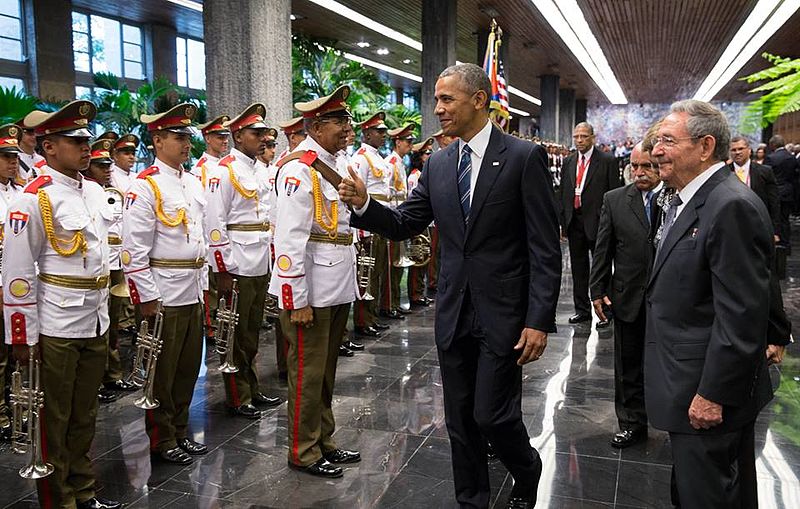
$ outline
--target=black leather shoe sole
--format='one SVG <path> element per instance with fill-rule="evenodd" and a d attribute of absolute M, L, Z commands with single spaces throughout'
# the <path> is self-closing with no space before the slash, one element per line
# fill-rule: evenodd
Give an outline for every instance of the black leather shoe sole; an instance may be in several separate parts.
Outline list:
<path fill-rule="evenodd" d="M 588 321 L 591 321 L 591 315 L 587 314 L 576 314 L 569 318 L 568 322 L 571 324 L 575 324 Z"/>
<path fill-rule="evenodd" d="M 255 405 L 261 405 L 269 407 L 279 406 L 282 402 L 281 398 L 277 397 L 269 397 L 265 395 L 260 395 L 258 396 L 253 396 L 252 400 Z"/>
<path fill-rule="evenodd" d="M 389 325 L 381 322 L 375 322 L 371 327 L 378 331 L 384 331 L 389 329 L 390 327 Z"/>
<path fill-rule="evenodd" d="M 355 355 L 353 351 L 343 346 L 340 346 L 339 351 L 339 356 L 342 357 L 352 357 Z"/>
<path fill-rule="evenodd" d="M 94 497 L 90 499 L 82 502 L 77 502 L 76 505 L 77 509 L 118 509 L 122 507 L 122 505 L 120 502 L 99 497 Z"/>
<path fill-rule="evenodd" d="M 243 405 L 239 407 L 228 407 L 228 411 L 231 415 L 244 417 L 249 419 L 256 420 L 262 417 L 262 413 L 250 404 L 251 408 L 247 408 L 247 405 Z"/>
<path fill-rule="evenodd" d="M 190 455 L 203 455 L 207 453 L 208 449 L 206 445 L 187 439 L 179 439 L 177 442 L 179 447 L 185 452 Z"/>
<path fill-rule="evenodd" d="M 193 461 L 190 455 L 188 454 L 179 447 L 176 447 L 171 449 L 163 451 L 154 454 L 163 461 L 174 464 L 185 465 L 192 463 Z"/>
<path fill-rule="evenodd" d="M 339 449 L 325 454 L 324 455 L 324 459 L 333 464 L 348 464 L 357 463 L 361 461 L 360 453 L 356 451 L 350 451 Z"/>
<path fill-rule="evenodd" d="M 636 444 L 647 440 L 647 432 L 619 432 L 611 439 L 610 444 L 613 448 L 621 449 L 629 447 Z"/>
<path fill-rule="evenodd" d="M 597 330 L 608 328 L 610 324 L 610 321 L 608 320 L 602 320 L 597 323 L 596 328 Z"/>
<path fill-rule="evenodd" d="M 355 327 L 355 335 L 363 337 L 379 337 L 380 333 L 376 329 L 369 327 Z"/>
<path fill-rule="evenodd" d="M 289 468 L 298 471 L 314 476 L 328 478 L 341 478 L 343 475 L 343 471 L 341 468 L 331 464 L 323 459 L 313 464 L 305 467 L 296 465 L 290 462 L 288 464 Z"/>
<path fill-rule="evenodd" d="M 101 388 L 98 392 L 98 398 L 99 402 L 104 404 L 113 402 L 120 398 L 120 395 L 117 393 L 104 388 Z"/>
<path fill-rule="evenodd" d="M 342 345 L 349 349 L 355 351 L 363 351 L 365 348 L 363 344 L 352 342 L 354 341 L 347 341 Z"/>
<path fill-rule="evenodd" d="M 132 392 L 140 389 L 136 385 L 121 379 L 116 381 L 103 384 L 105 389 L 112 390 L 116 390 L 128 392 Z"/>

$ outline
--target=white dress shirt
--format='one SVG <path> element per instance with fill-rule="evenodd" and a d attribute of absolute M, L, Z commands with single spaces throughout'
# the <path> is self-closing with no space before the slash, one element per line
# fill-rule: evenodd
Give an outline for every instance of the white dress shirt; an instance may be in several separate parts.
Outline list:
<path fill-rule="evenodd" d="M 709 180 L 714 173 L 726 164 L 723 162 L 718 162 L 707 169 L 693 179 L 681 190 L 676 194 L 681 197 L 682 203 L 677 208 L 676 210 L 675 221 L 683 210 L 703 184 Z"/>
<path fill-rule="evenodd" d="M 488 146 L 492 130 L 492 123 L 487 119 L 486 124 L 468 143 L 459 138 L 458 165 L 460 166 L 461 157 L 464 145 L 469 145 L 471 152 L 471 170 L 470 193 L 470 204 L 471 204 L 482 162 Z"/>
<path fill-rule="evenodd" d="M 579 152 L 577 153 L 576 166 L 576 174 L 575 176 L 576 180 L 575 195 L 581 195 L 588 177 L 590 163 L 593 153 L 594 149 L 593 145 L 586 153 L 582 154 Z M 577 182 L 578 176 L 580 169 L 580 165 L 581 155 L 585 161 L 585 170 L 582 176 L 580 183 Z"/>

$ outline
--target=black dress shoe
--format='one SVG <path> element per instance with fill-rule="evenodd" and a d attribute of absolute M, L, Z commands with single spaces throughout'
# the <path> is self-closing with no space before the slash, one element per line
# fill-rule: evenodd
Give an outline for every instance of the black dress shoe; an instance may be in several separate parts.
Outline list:
<path fill-rule="evenodd" d="M 343 464 L 356 463 L 361 461 L 361 457 L 359 451 L 350 451 L 342 449 L 336 449 L 323 455 L 325 460 L 333 464 Z"/>
<path fill-rule="evenodd" d="M 344 346 L 349 349 L 353 351 L 362 351 L 365 349 L 364 345 L 360 343 L 356 343 L 350 340 L 343 342 Z"/>
<path fill-rule="evenodd" d="M 410 302 L 411 307 L 426 307 L 430 306 L 430 301 L 429 303 L 427 299 L 415 299 Z"/>
<path fill-rule="evenodd" d="M 354 352 L 343 345 L 342 344 L 339 348 L 339 356 L 342 357 L 352 357 L 355 355 Z"/>
<path fill-rule="evenodd" d="M 391 327 L 389 325 L 381 322 L 376 322 L 371 325 L 372 328 L 378 331 L 382 331 L 387 330 Z"/>
<path fill-rule="evenodd" d="M 81 502 L 77 502 L 76 505 L 78 509 L 117 509 L 122 507 L 122 504 L 120 502 L 107 499 L 99 497 L 95 497 Z"/>
<path fill-rule="evenodd" d="M 287 382 L 288 380 L 288 372 L 286 371 L 279 371 L 278 374 L 279 381 L 283 382 Z"/>
<path fill-rule="evenodd" d="M 380 316 L 392 319 L 401 320 L 405 319 L 405 316 L 401 314 L 396 310 L 386 311 L 388 310 L 381 310 L 379 313 Z"/>
<path fill-rule="evenodd" d="M 250 419 L 259 419 L 261 416 L 261 411 L 251 404 L 247 404 L 236 407 L 229 407 L 228 409 L 229 413 L 233 415 L 240 416 Z"/>
<path fill-rule="evenodd" d="M 403 308 L 396 308 L 395 311 L 401 315 L 409 315 L 413 314 L 413 312 L 409 310 L 407 310 Z"/>
<path fill-rule="evenodd" d="M 366 337 L 379 337 L 380 335 L 377 329 L 372 327 L 368 326 L 366 327 L 355 327 L 354 331 L 356 335 Z"/>
<path fill-rule="evenodd" d="M 607 328 L 610 324 L 610 320 L 601 320 L 597 323 L 596 328 L 598 330 Z"/>
<path fill-rule="evenodd" d="M 182 448 L 177 446 L 167 450 L 161 451 L 158 455 L 162 460 L 170 463 L 184 465 L 190 464 L 193 461 L 190 455 L 185 452 Z"/>
<path fill-rule="evenodd" d="M 507 505 L 507 509 L 533 509 L 536 505 L 539 481 L 540 481 L 542 470 L 542 463 L 541 458 L 537 453 L 535 462 L 534 473 L 532 479 L 514 479 L 514 484 Z"/>
<path fill-rule="evenodd" d="M 293 463 L 289 462 L 289 468 L 300 471 L 314 476 L 330 478 L 339 478 L 343 476 L 343 469 L 328 462 L 325 458 L 323 458 L 308 466 L 304 467 L 296 465 Z"/>
<path fill-rule="evenodd" d="M 617 448 L 625 448 L 647 439 L 647 428 L 641 428 L 643 429 L 635 430 L 629 429 L 623 430 L 615 434 L 610 442 L 611 446 Z"/>
<path fill-rule="evenodd" d="M 259 405 L 263 405 L 269 407 L 279 406 L 282 402 L 281 398 L 277 397 L 270 397 L 260 392 L 256 392 L 256 393 L 252 395 L 252 400 L 254 404 Z"/>
<path fill-rule="evenodd" d="M 128 392 L 132 392 L 140 389 L 134 384 L 122 379 L 109 382 L 103 384 L 106 389 L 113 390 L 123 391 Z"/>
<path fill-rule="evenodd" d="M 100 387 L 98 391 L 98 399 L 100 403 L 110 403 L 117 400 L 120 396 L 119 394 L 104 387 Z"/>
<path fill-rule="evenodd" d="M 192 440 L 188 438 L 182 438 L 177 440 L 178 447 L 188 454 L 191 455 L 202 455 L 207 454 L 208 450 L 207 446 L 201 443 Z"/>
<path fill-rule="evenodd" d="M 588 321 L 591 321 L 591 315 L 588 313 L 577 313 L 569 318 L 568 322 L 571 324 L 575 324 Z"/>
<path fill-rule="evenodd" d="M 0 427 L 0 441 L 7 442 L 11 441 L 12 435 L 12 424 L 9 422 L 7 425 Z"/>

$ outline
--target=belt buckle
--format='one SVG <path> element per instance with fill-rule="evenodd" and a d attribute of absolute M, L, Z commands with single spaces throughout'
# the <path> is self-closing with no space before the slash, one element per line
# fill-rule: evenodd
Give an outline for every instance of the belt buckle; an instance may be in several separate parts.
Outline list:
<path fill-rule="evenodd" d="M 101 283 L 100 285 L 103 276 L 101 275 L 95 277 L 95 289 L 100 289 L 102 288 Z"/>

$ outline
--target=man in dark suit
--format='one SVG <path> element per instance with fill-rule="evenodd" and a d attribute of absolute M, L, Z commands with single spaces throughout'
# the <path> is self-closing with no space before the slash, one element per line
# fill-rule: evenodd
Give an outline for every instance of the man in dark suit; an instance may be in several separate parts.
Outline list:
<path fill-rule="evenodd" d="M 613 447 L 624 448 L 647 438 L 647 414 L 645 409 L 643 364 L 645 328 L 645 292 L 654 253 L 651 238 L 652 226 L 658 216 L 657 196 L 662 186 L 656 165 L 651 162 L 649 152 L 645 152 L 639 142 L 631 153 L 630 161 L 633 184 L 607 192 L 604 197 L 590 279 L 591 296 L 595 312 L 601 321 L 608 321 L 607 310 L 614 310 L 614 327 L 615 410 L 621 430 L 610 440 Z"/>
<path fill-rule="evenodd" d="M 669 115 L 662 121 L 652 154 L 659 164 L 661 180 L 677 191 L 668 208 L 647 291 L 647 315 L 645 361 L 645 391 L 647 411 L 652 426 L 669 431 L 673 458 L 673 503 L 683 508 L 726 509 L 758 507 L 754 447 L 754 423 L 760 410 L 772 397 L 766 357 L 769 302 L 770 261 L 773 253 L 770 219 L 765 205 L 725 167 L 730 136 L 725 116 L 710 104 L 692 99 L 673 104 Z"/>
<path fill-rule="evenodd" d="M 791 244 L 790 214 L 793 206 L 795 182 L 800 171 L 800 161 L 785 149 L 785 139 L 779 135 L 773 135 L 769 141 L 769 148 L 770 152 L 766 157 L 764 163 L 772 168 L 778 187 L 780 206 L 780 218 L 778 232 L 780 247 L 790 250 Z"/>
<path fill-rule="evenodd" d="M 595 135 L 593 127 L 586 122 L 581 122 L 573 129 L 573 140 L 577 151 L 569 155 L 563 163 L 561 184 L 558 191 L 560 208 L 560 220 L 562 236 L 568 238 L 573 284 L 573 297 L 576 314 L 568 320 L 573 324 L 591 320 L 589 292 L 590 254 L 594 251 L 603 197 L 606 192 L 621 186 L 617 163 L 612 155 L 595 148 Z M 608 326 L 608 321 L 601 321 L 598 327 Z"/>
<path fill-rule="evenodd" d="M 491 85 L 483 69 L 473 64 L 460 64 L 444 69 L 435 85 L 436 113 L 444 133 L 461 139 L 430 157 L 410 198 L 394 211 L 367 197 L 363 184 L 354 173 L 340 185 L 340 197 L 355 209 L 350 223 L 357 228 L 368 229 L 397 241 L 420 234 L 434 219 L 440 231 L 441 267 L 438 286 L 435 331 L 443 384 L 446 421 L 451 443 L 456 500 L 463 507 L 488 507 L 490 491 L 485 440 L 491 442 L 495 453 L 515 479 L 508 507 L 534 507 L 542 463 L 537 451 L 531 447 L 521 416 L 521 366 L 540 357 L 545 348 L 548 333 L 555 331 L 555 312 L 560 286 L 561 261 L 557 220 L 545 152 L 540 146 L 502 133 L 487 120 Z"/>

